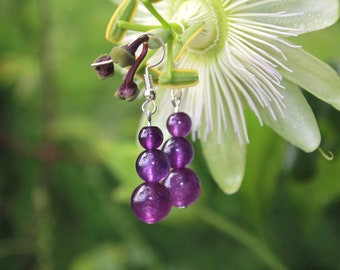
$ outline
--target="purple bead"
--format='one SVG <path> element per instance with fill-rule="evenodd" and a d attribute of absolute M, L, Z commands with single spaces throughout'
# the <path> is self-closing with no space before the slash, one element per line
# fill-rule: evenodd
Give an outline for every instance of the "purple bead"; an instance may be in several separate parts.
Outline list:
<path fill-rule="evenodd" d="M 191 144 L 186 138 L 182 137 L 172 137 L 166 141 L 163 147 L 163 151 L 167 156 L 170 163 L 170 166 L 174 168 L 181 168 L 187 166 L 192 160 L 194 155 L 194 151 L 192 146 Z"/>
<path fill-rule="evenodd" d="M 150 150 L 146 150 L 141 153 L 138 157 L 136 163 L 136 169 L 139 176 L 144 180 L 148 182 L 158 182 L 165 179 L 168 174 L 170 169 L 170 165 L 166 155 L 161 150 L 155 149 Z"/>
<path fill-rule="evenodd" d="M 131 198 L 131 207 L 133 211 L 137 218 L 146 223 L 151 224 L 158 222 L 165 218 L 169 213 L 172 207 L 172 203 L 170 193 L 167 188 L 163 185 L 159 183 L 149 183 L 145 182 L 137 187 L 134 191 Z"/>
<path fill-rule="evenodd" d="M 195 201 L 196 201 L 200 194 L 201 190 L 200 181 L 195 172 L 188 168 L 179 168 L 173 169 L 170 173 L 167 178 L 164 182 L 164 184 L 170 192 L 173 206 L 181 208 L 187 207 Z"/>
<path fill-rule="evenodd" d="M 178 137 L 183 137 L 187 136 L 190 132 L 191 131 L 192 123 L 190 117 L 186 113 L 182 112 L 177 112 L 179 113 L 174 113 L 170 115 L 167 121 L 167 128 L 171 135 Z"/>
<path fill-rule="evenodd" d="M 143 148 L 148 149 L 155 149 L 159 147 L 162 144 L 163 140 L 163 134 L 161 130 L 158 127 L 154 126 L 148 126 L 142 128 L 138 136 L 139 141 Z"/>

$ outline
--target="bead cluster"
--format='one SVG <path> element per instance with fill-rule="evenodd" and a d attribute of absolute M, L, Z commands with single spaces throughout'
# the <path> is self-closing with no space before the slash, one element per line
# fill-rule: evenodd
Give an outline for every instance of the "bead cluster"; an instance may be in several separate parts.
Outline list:
<path fill-rule="evenodd" d="M 201 189 L 199 180 L 195 172 L 187 167 L 193 159 L 194 153 L 191 143 L 185 137 L 191 132 L 191 120 L 189 116 L 181 111 L 170 115 L 167 121 L 167 128 L 172 137 L 165 142 L 161 150 L 157 149 L 163 144 L 163 135 L 161 130 L 155 126 L 149 126 L 142 128 L 138 136 L 139 141 L 141 145 L 145 150 L 138 156 L 136 163 L 136 169 L 138 174 L 145 182 L 137 187 L 134 191 L 131 198 L 131 206 L 134 213 L 141 221 L 150 224 L 158 222 L 165 218 L 169 213 L 173 206 L 181 208 L 187 207 L 195 201 L 199 196 Z"/>
<path fill-rule="evenodd" d="M 190 142 L 185 137 L 191 132 L 191 119 L 185 112 L 178 112 L 169 116 L 167 123 L 167 128 L 172 137 L 166 141 L 163 147 L 163 151 L 167 156 L 172 169 L 164 183 L 170 192 L 173 206 L 181 208 L 185 208 L 191 204 L 198 198 L 201 189 L 199 180 L 194 171 L 193 171 L 185 166 L 190 164 L 194 155 L 194 151 Z"/>

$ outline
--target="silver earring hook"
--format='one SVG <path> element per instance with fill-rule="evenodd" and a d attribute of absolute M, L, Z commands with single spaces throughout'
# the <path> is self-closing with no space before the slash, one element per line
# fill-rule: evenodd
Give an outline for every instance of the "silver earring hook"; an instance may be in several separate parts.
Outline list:
<path fill-rule="evenodd" d="M 143 104 L 142 106 L 142 110 L 147 116 L 148 121 L 148 125 L 151 126 L 151 116 L 156 112 L 157 108 L 155 101 L 156 97 L 156 93 L 154 89 L 153 84 L 152 77 L 149 71 L 150 68 L 155 67 L 162 63 L 165 57 L 165 45 L 161 38 L 158 36 L 152 33 L 147 33 L 147 35 L 152 37 L 156 39 L 160 44 L 163 50 L 162 54 L 159 60 L 156 62 L 152 64 L 147 65 L 145 69 L 144 78 L 145 87 L 144 96 L 146 100 Z"/>
<path fill-rule="evenodd" d="M 149 68 L 155 67 L 161 64 L 163 61 L 165 57 L 165 44 L 161 38 L 157 35 L 152 33 L 147 33 L 147 35 L 152 37 L 156 39 L 158 41 L 161 46 L 163 51 L 161 56 L 159 60 L 153 64 L 149 64 L 145 69 L 145 73 L 149 74 L 148 73 Z"/>

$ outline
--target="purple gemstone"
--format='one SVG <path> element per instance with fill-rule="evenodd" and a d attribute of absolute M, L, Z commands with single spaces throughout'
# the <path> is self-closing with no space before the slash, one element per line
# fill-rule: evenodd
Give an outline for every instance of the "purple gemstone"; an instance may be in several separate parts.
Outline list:
<path fill-rule="evenodd" d="M 163 139 L 163 134 L 161 130 L 158 127 L 154 126 L 149 126 L 147 127 L 143 127 L 140 132 L 138 137 L 139 141 L 143 148 L 148 149 L 155 149 L 162 145 Z"/>
<path fill-rule="evenodd" d="M 171 135 L 178 137 L 183 137 L 187 136 L 190 132 L 191 131 L 192 123 L 190 117 L 186 113 L 182 112 L 178 112 L 170 115 L 167 121 L 167 128 Z"/>
<path fill-rule="evenodd" d="M 169 213 L 171 209 L 172 205 L 170 193 L 167 188 L 163 185 L 159 183 L 149 183 L 145 182 L 137 187 L 134 191 L 131 198 L 131 207 L 133 211 L 137 218 L 146 223 L 151 224 L 158 222 L 165 218 Z"/>
<path fill-rule="evenodd" d="M 194 151 L 192 146 L 191 144 L 186 138 L 182 137 L 172 137 L 166 141 L 163 147 L 163 151 L 167 156 L 170 163 L 170 166 L 174 168 L 181 168 L 187 166 L 192 160 L 194 155 Z"/>
<path fill-rule="evenodd" d="M 139 176 L 144 180 L 148 182 L 158 182 L 165 179 L 169 173 L 170 167 L 169 162 L 166 155 L 161 150 L 155 149 L 150 150 L 146 150 L 141 153 L 138 157 L 136 163 L 136 169 Z"/>
<path fill-rule="evenodd" d="M 187 207 L 195 201 L 196 201 L 200 194 L 201 190 L 200 182 L 197 176 L 194 171 L 188 168 L 178 168 L 172 170 L 165 181 L 164 180 L 164 184 L 170 192 L 173 206 L 181 208 Z"/>

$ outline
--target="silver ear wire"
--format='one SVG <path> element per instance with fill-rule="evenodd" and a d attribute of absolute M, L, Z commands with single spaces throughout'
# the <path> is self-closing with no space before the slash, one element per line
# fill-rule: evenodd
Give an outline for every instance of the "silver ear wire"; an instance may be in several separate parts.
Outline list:
<path fill-rule="evenodd" d="M 165 45 L 162 39 L 158 36 L 152 33 L 148 33 L 147 35 L 152 37 L 156 39 L 160 44 L 162 48 L 163 51 L 161 56 L 159 60 L 156 62 L 152 64 L 149 64 L 145 69 L 144 80 L 145 86 L 145 90 L 144 95 L 148 100 L 150 97 L 155 95 L 155 93 L 152 93 L 153 87 L 152 77 L 149 73 L 149 69 L 153 67 L 155 67 L 162 63 L 165 57 Z"/>
<path fill-rule="evenodd" d="M 148 74 L 149 67 L 150 68 L 155 67 L 162 63 L 165 57 L 165 51 L 166 51 L 164 42 L 163 41 L 160 37 L 155 34 L 151 33 L 147 33 L 147 35 L 152 37 L 156 39 L 159 43 L 161 46 L 163 51 L 161 56 L 159 60 L 153 64 L 148 65 L 145 69 L 145 73 Z"/>
<path fill-rule="evenodd" d="M 152 37 L 156 39 L 160 44 L 162 48 L 163 51 L 161 56 L 159 60 L 156 62 L 152 64 L 147 65 L 145 69 L 145 72 L 143 76 L 145 85 L 144 96 L 146 100 L 143 104 L 142 107 L 142 111 L 147 115 L 149 127 L 151 124 L 151 115 L 152 115 L 156 112 L 157 108 L 155 101 L 156 97 L 156 93 L 154 88 L 151 74 L 149 73 L 149 69 L 153 67 L 155 67 L 162 63 L 165 57 L 165 45 L 161 38 L 158 36 L 152 33 L 147 33 L 147 35 Z M 152 108 L 147 109 L 147 107 L 151 107 Z"/>

